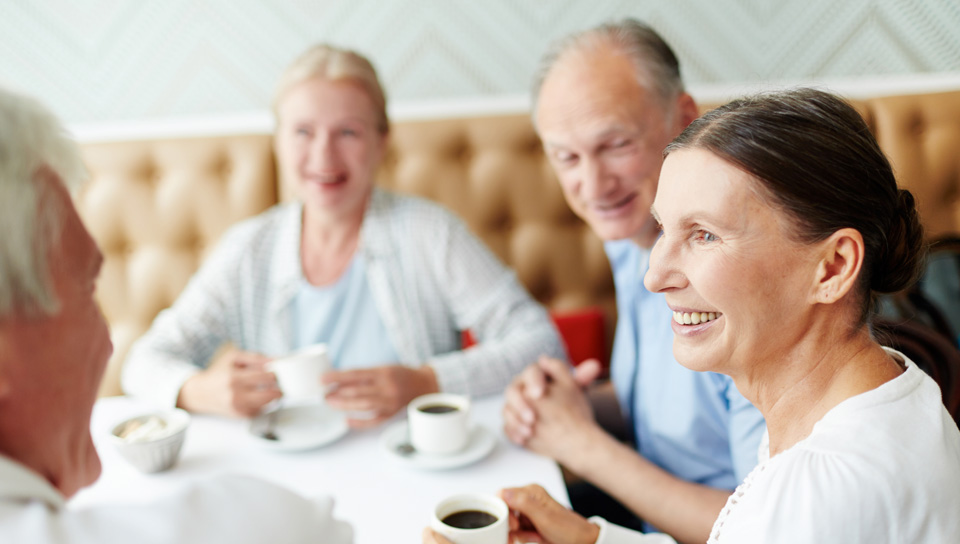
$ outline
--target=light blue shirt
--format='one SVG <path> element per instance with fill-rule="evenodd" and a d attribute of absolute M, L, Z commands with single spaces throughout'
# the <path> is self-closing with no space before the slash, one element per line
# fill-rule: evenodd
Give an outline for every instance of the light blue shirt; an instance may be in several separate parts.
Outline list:
<path fill-rule="evenodd" d="M 730 378 L 717 373 L 692 371 L 676 362 L 673 355 L 672 313 L 661 294 L 649 292 L 643 285 L 643 277 L 648 268 L 650 252 L 627 240 L 605 242 L 605 249 L 613 270 L 617 298 L 618 318 L 611 362 L 611 378 L 621 406 L 632 425 L 637 450 L 648 460 L 670 473 L 687 481 L 732 491 L 757 463 L 758 447 L 765 428 L 762 416 L 738 391 Z"/>
<path fill-rule="evenodd" d="M 296 349 L 318 343 L 326 343 L 334 368 L 343 369 L 370 367 L 396 363 L 399 359 L 369 288 L 364 257 L 358 252 L 343 275 L 334 284 L 320 287 L 311 285 L 304 278 L 292 303 L 293 313 L 292 319 Z"/>

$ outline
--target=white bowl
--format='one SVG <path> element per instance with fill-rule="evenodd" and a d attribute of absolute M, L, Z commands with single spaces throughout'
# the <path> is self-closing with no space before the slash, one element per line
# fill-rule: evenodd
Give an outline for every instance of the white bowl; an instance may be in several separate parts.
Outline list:
<path fill-rule="evenodd" d="M 115 425 L 110 434 L 110 439 L 114 446 L 125 459 L 138 469 L 149 474 L 171 468 L 178 460 L 190 419 L 190 415 L 185 411 L 178 408 L 163 412 L 150 413 L 127 419 Z M 125 433 L 131 425 L 137 425 L 136 430 Z"/>

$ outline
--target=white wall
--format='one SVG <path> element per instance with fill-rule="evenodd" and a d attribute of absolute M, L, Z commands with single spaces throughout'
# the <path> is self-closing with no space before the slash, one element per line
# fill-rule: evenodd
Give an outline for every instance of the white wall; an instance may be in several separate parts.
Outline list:
<path fill-rule="evenodd" d="M 523 108 L 534 66 L 549 41 L 614 17 L 635 16 L 651 22 L 677 50 L 690 89 L 706 94 L 776 82 L 849 81 L 932 81 L 935 85 L 960 86 L 960 0 L 227 0 L 3 0 L 0 4 L 0 82 L 38 96 L 74 127 L 106 123 L 126 125 L 207 116 L 265 120 L 273 85 L 282 68 L 307 45 L 320 40 L 358 49 L 373 60 L 385 82 L 394 112 L 418 114 L 429 108 L 513 109 Z"/>

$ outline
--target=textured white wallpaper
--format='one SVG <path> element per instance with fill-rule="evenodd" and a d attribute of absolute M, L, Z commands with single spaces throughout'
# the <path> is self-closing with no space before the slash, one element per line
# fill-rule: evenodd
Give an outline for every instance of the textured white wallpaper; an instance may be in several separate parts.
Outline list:
<path fill-rule="evenodd" d="M 309 44 L 320 40 L 358 49 L 374 60 L 394 104 L 525 94 L 538 58 L 552 39 L 612 18 L 633 16 L 648 20 L 677 50 L 689 86 L 785 80 L 795 81 L 880 75 L 960 72 L 960 0 L 269 0 L 1 0 L 0 5 L 0 81 L 40 97 L 70 123 L 155 119 L 265 110 L 275 81 L 282 68 Z"/>

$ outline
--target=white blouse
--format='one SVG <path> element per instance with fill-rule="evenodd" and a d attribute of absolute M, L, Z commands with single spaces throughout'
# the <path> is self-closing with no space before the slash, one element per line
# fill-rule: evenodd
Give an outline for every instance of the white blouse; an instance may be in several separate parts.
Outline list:
<path fill-rule="evenodd" d="M 759 464 L 730 497 L 715 523 L 708 544 L 815 543 L 844 543 L 897 544 L 911 542 L 955 544 L 960 542 L 960 431 L 943 406 L 938 385 L 911 361 L 898 352 L 884 348 L 905 360 L 905 373 L 875 389 L 843 401 L 817 422 L 809 436 L 771 459 L 766 435 L 760 446 Z"/>

